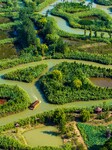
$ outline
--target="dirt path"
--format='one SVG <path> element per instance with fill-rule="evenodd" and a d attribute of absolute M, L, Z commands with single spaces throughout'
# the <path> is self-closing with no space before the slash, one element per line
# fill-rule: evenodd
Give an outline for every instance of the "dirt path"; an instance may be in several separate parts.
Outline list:
<path fill-rule="evenodd" d="M 87 147 L 80 133 L 80 132 L 77 127 L 76 122 L 73 123 L 73 124 L 75 132 L 78 138 L 79 139 L 77 139 L 79 143 L 83 145 L 84 149 L 87 150 Z"/>
<path fill-rule="evenodd" d="M 95 47 L 100 46 L 104 46 L 108 44 L 100 42 L 98 43 L 86 44 L 79 47 L 77 48 L 84 48 L 82 49 Z"/>

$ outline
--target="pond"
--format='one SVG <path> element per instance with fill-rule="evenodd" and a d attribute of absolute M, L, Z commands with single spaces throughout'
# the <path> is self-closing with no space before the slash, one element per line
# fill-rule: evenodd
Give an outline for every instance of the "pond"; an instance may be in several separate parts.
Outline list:
<path fill-rule="evenodd" d="M 96 85 L 102 87 L 107 87 L 112 88 L 112 79 L 110 78 L 90 78 L 91 82 L 92 82 Z"/>
<path fill-rule="evenodd" d="M 45 127 L 40 127 L 36 129 L 31 130 L 24 133 L 23 136 L 25 137 L 26 141 L 28 144 L 29 145 L 33 147 L 40 146 L 54 146 L 58 147 L 62 145 L 63 145 L 62 139 L 61 138 L 58 134 L 58 131 L 56 127 L 50 126 L 43 126 Z"/>

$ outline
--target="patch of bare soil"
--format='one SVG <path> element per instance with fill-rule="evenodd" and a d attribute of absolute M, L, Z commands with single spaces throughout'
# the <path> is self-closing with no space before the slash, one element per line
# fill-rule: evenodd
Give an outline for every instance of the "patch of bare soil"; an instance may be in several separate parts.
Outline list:
<path fill-rule="evenodd" d="M 84 141 L 80 132 L 77 127 L 76 122 L 75 121 L 73 127 L 74 125 L 74 130 L 78 138 L 77 141 L 82 144 L 85 150 L 87 150 L 87 147 Z"/>
<path fill-rule="evenodd" d="M 79 47 L 77 47 L 82 49 L 83 48 L 84 49 L 94 47 L 108 45 L 105 43 L 100 42 L 98 43 L 86 44 Z"/>

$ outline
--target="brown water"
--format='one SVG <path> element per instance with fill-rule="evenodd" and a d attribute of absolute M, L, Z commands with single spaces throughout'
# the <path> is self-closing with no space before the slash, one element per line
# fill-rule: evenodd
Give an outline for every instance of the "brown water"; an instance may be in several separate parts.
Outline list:
<path fill-rule="evenodd" d="M 33 147 L 40 146 L 54 146 L 58 147 L 62 145 L 63 143 L 61 138 L 58 134 L 58 131 L 56 127 L 50 126 L 46 126 L 42 127 L 28 131 L 23 134 L 24 138 L 25 137 L 27 144 Z"/>
<path fill-rule="evenodd" d="M 91 81 L 96 85 L 102 87 L 107 87 L 112 88 L 112 79 L 110 78 L 90 78 Z"/>

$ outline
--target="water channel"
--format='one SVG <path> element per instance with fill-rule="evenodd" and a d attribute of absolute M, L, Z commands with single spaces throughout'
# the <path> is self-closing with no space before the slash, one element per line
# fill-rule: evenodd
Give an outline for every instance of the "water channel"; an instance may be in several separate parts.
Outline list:
<path fill-rule="evenodd" d="M 87 107 L 95 105 L 99 105 L 106 100 L 94 101 L 89 101 L 75 102 L 62 105 L 56 105 L 47 103 L 43 94 L 41 90 L 40 89 L 38 81 L 36 81 L 36 80 L 31 83 L 27 83 L 16 81 L 6 80 L 2 79 L 2 75 L 9 72 L 18 69 L 16 68 L 21 68 L 29 66 L 34 66 L 38 64 L 48 64 L 48 70 L 51 70 L 53 66 L 60 63 L 64 61 L 70 62 L 74 62 L 74 60 L 60 59 L 48 59 L 50 60 L 45 60 L 37 62 L 34 62 L 17 66 L 14 67 L 9 69 L 6 69 L 2 71 L 0 71 L 0 84 L 18 85 L 26 91 L 30 97 L 31 101 L 35 101 L 37 99 L 41 100 L 41 104 L 34 110 L 32 111 L 28 109 L 19 113 L 4 117 L 0 118 L 0 126 L 4 125 L 11 122 L 16 121 L 19 119 L 25 118 L 36 114 L 39 113 L 43 113 L 41 112 L 52 110 L 57 108 L 78 107 Z M 112 65 L 106 65 L 100 64 L 93 62 L 78 60 L 76 60 L 77 63 L 81 63 L 95 66 L 100 67 L 111 68 L 112 70 Z M 107 100 L 107 104 L 112 104 L 112 100 L 110 99 L 111 100 Z"/>
<path fill-rule="evenodd" d="M 0 118 L 0 126 L 4 125 L 11 122 L 16 121 L 19 119 L 21 119 L 34 115 L 38 113 L 43 113 L 41 112 L 47 111 L 58 108 L 77 107 L 87 107 L 95 105 L 99 105 L 106 100 L 92 101 L 83 102 L 85 101 L 79 102 L 75 102 L 67 104 L 61 105 L 55 105 L 47 103 L 47 102 L 41 90 L 40 89 L 38 81 L 36 80 L 31 83 L 26 83 L 15 81 L 6 80 L 2 79 L 2 75 L 9 72 L 18 69 L 16 68 L 21 68 L 29 66 L 34 66 L 38 64 L 44 64 L 44 63 L 48 64 L 48 71 L 52 69 L 53 66 L 64 61 L 70 62 L 74 62 L 74 60 L 69 60 L 62 59 L 58 60 L 50 59 L 49 60 L 45 60 L 37 62 L 34 62 L 22 65 L 16 66 L 12 68 L 3 70 L 4 71 L 0 71 L 0 84 L 18 85 L 19 86 L 25 90 L 28 94 L 29 95 L 32 102 L 36 100 L 37 99 L 41 100 L 42 103 L 34 110 L 32 111 L 28 109 L 19 113 L 4 117 Z M 55 136 L 51 135 L 56 131 L 56 128 L 54 127 L 49 126 L 49 127 L 40 128 L 36 129 L 26 132 L 23 134 L 26 139 L 27 143 L 32 146 L 36 146 L 38 145 L 43 146 L 43 144 L 49 146 L 57 146 L 62 145 L 62 141 L 60 137 Z M 54 16 L 50 16 L 52 17 L 56 20 L 57 24 L 60 29 L 70 33 L 81 34 L 83 34 L 84 31 L 81 29 L 74 29 L 70 27 L 69 26 L 65 20 L 59 17 Z M 79 60 L 75 60 L 77 63 L 81 63 L 95 66 L 100 67 L 111 68 L 112 70 L 112 65 L 106 65 L 100 64 L 93 62 Z M 48 9 L 52 9 L 56 3 L 62 2 L 61 0 L 57 0 L 57 1 L 40 12 L 41 14 L 45 14 Z M 112 104 L 112 99 L 106 101 L 108 105 Z M 95 4 L 92 6 L 97 7 L 101 8 L 102 10 L 103 6 L 99 6 Z M 97 85 L 97 81 L 94 80 L 96 79 L 91 79 L 92 82 Z M 105 10 L 108 14 L 109 12 L 107 7 L 104 7 Z M 23 8 L 23 4 L 21 2 L 20 4 Z M 101 86 L 103 85 L 98 85 Z M 52 143 L 53 145 L 50 144 Z"/>
<path fill-rule="evenodd" d="M 74 28 L 70 27 L 68 23 L 65 19 L 55 16 L 54 16 L 49 13 L 49 16 L 53 18 L 54 18 L 54 19 L 56 22 L 59 29 L 69 33 L 82 35 L 84 34 L 84 30 L 82 29 Z M 104 11 L 112 17 L 111 6 L 104 6 L 93 3 L 92 2 L 92 7 L 95 8 L 96 8 L 100 9 Z M 43 10 L 39 12 L 44 15 L 45 15 L 47 10 L 49 10 L 49 11 L 55 7 L 55 5 L 61 2 L 62 4 L 62 1 L 61 0 L 57 0 L 57 1 L 43 9 Z M 103 32 L 105 37 L 109 37 L 108 33 L 107 32 Z M 86 5 L 92 1 L 90 0 L 86 0 L 85 5 Z M 87 29 L 86 34 L 89 35 L 90 31 L 88 30 Z M 98 36 L 100 36 L 101 32 L 97 32 Z M 66 0 L 69 2 L 71 2 L 71 0 Z"/>
<path fill-rule="evenodd" d="M 25 118 L 36 114 L 39 113 L 60 107 L 83 107 L 89 106 L 96 105 L 96 101 L 88 102 L 79 102 L 71 103 L 63 105 L 54 105 L 47 103 L 44 96 L 41 91 L 37 80 L 37 83 L 36 80 L 34 82 L 30 83 L 25 83 L 16 81 L 4 80 L 3 81 L 2 76 L 3 74 L 16 69 L 18 68 L 22 68 L 26 66 L 32 66 L 37 64 L 46 63 L 48 64 L 48 70 L 52 68 L 55 65 L 59 63 L 65 61 L 72 62 L 75 60 L 55 60 L 49 59 L 51 60 L 44 60 L 39 62 L 35 62 L 22 65 L 8 69 L 1 71 L 0 72 L 0 84 L 4 84 L 17 85 L 24 89 L 29 95 L 31 99 L 31 101 L 35 101 L 36 97 L 37 98 L 42 101 L 41 105 L 36 109 L 32 111 L 27 109 L 25 111 L 15 114 L 11 115 L 6 117 L 0 118 L 0 126 L 3 125 L 4 125 L 13 121 L 17 121 L 19 119 Z M 53 18 L 55 18 L 59 27 L 68 32 L 73 33 L 74 33 L 76 30 L 79 35 L 79 33 L 82 34 L 83 32 L 83 30 L 79 29 L 74 29 L 69 27 L 64 19 L 57 17 L 53 16 Z M 91 64 L 97 66 L 109 68 L 112 68 L 111 64 L 110 66 L 102 65 L 97 63 L 84 61 L 77 60 L 78 63 L 83 62 L 81 63 L 87 64 Z M 55 4 L 61 2 L 61 0 L 58 0 L 52 4 L 41 11 L 40 13 L 45 14 L 45 13 L 49 8 L 49 10 L 54 7 Z M 97 104 L 100 104 L 104 101 L 97 101 Z M 108 100 L 107 102 L 108 104 L 112 103 L 111 100 Z"/>

